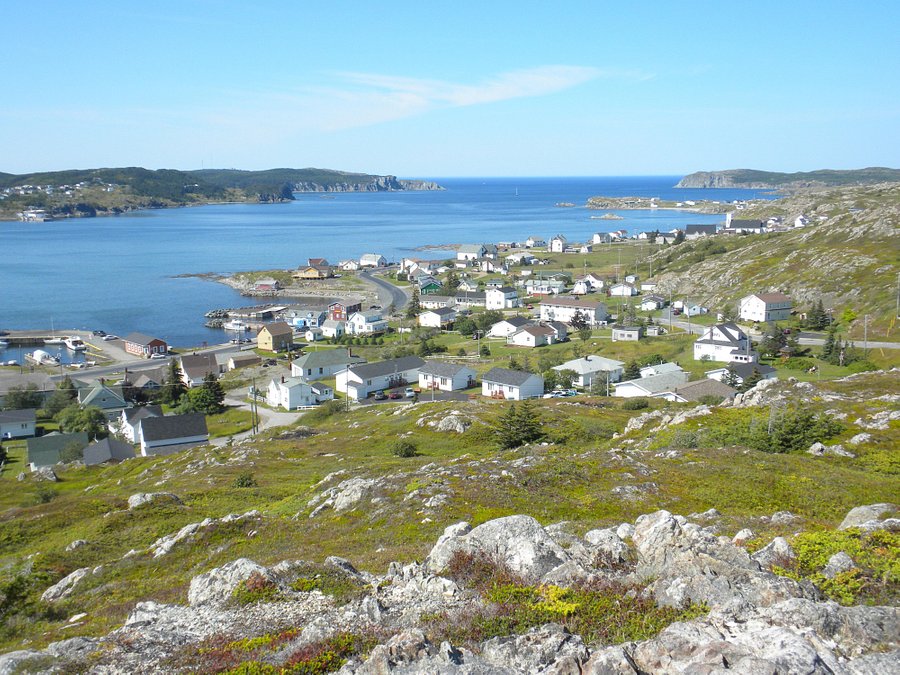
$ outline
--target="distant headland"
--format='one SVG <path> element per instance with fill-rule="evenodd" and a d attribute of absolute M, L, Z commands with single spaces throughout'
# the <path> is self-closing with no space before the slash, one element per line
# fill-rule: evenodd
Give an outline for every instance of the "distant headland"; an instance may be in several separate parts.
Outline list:
<path fill-rule="evenodd" d="M 392 175 L 374 175 L 313 168 L 297 169 L 281 168 L 258 171 L 246 171 L 234 169 L 210 169 L 183 171 L 166 169 L 150 170 L 138 167 L 74 170 L 21 174 L 0 173 L 0 219 L 47 220 L 59 218 L 115 215 L 139 209 L 162 208 L 232 202 L 274 203 L 293 200 L 295 192 L 383 192 L 407 190 L 443 190 L 439 184 L 429 181 L 400 179 Z"/>
<path fill-rule="evenodd" d="M 859 185 L 868 185 L 885 182 L 900 182 L 900 169 L 895 169 L 880 167 L 871 167 L 862 169 L 848 170 L 819 170 L 807 172 L 784 173 L 747 169 L 736 169 L 706 172 L 696 172 L 683 177 L 675 187 L 680 188 L 733 188 L 756 189 L 793 189 L 815 187 L 829 187 Z"/>

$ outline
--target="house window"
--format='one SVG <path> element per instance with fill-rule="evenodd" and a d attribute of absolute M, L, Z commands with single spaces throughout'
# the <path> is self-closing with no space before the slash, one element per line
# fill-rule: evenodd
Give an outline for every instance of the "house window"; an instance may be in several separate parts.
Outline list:
<path fill-rule="evenodd" d="M 448 378 L 441 378 L 441 385 L 447 385 L 448 380 L 446 379 Z"/>
<path fill-rule="evenodd" d="M 320 367 L 319 369 L 319 373 L 320 375 L 323 374 L 323 368 Z"/>

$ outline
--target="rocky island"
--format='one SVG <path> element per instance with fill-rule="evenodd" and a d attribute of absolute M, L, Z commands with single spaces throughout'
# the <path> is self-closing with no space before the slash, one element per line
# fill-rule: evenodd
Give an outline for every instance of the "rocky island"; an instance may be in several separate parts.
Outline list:
<path fill-rule="evenodd" d="M 900 181 L 900 170 L 880 167 L 874 167 L 856 170 L 822 170 L 807 172 L 785 173 L 745 169 L 704 172 L 696 172 L 682 178 L 674 187 L 681 188 L 732 188 L 755 189 L 796 189 L 814 187 L 861 185 L 867 185 L 884 182 Z"/>

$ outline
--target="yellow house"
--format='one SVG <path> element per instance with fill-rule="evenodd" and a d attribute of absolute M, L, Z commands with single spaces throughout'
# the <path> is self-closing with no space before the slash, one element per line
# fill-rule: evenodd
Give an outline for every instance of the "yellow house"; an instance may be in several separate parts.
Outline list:
<path fill-rule="evenodd" d="M 333 268 L 326 265 L 310 265 L 305 267 L 300 268 L 292 274 L 292 277 L 296 279 L 324 279 L 333 277 Z"/>
<path fill-rule="evenodd" d="M 258 333 L 258 348 L 272 352 L 287 351 L 292 347 L 293 341 L 293 330 L 286 322 L 274 322 L 263 326 Z"/>

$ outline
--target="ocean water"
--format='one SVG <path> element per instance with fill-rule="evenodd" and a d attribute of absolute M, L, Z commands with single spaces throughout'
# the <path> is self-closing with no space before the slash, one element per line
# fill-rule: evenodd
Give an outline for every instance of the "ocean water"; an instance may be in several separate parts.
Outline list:
<path fill-rule="evenodd" d="M 144 211 L 117 217 L 53 221 L 45 223 L 0 222 L 0 329 L 101 329 L 123 335 L 135 330 L 158 336 L 179 347 L 223 340 L 222 332 L 204 328 L 203 314 L 210 309 L 256 304 L 223 284 L 177 275 L 289 268 L 304 264 L 309 257 L 325 257 L 331 262 L 373 251 L 395 261 L 423 246 L 525 240 L 530 234 L 548 238 L 560 232 L 573 241 L 584 240 L 596 231 L 670 229 L 690 223 L 720 222 L 722 217 L 671 211 L 620 211 L 625 220 L 591 220 L 600 213 L 582 208 L 590 196 L 640 196 L 679 200 L 715 199 L 720 201 L 764 197 L 764 192 L 748 190 L 674 189 L 678 176 L 652 177 L 544 178 L 427 178 L 447 187 L 446 191 L 336 194 L 327 199 L 318 194 L 297 194 L 294 202 L 283 204 L 236 204 Z M 416 251 L 419 257 L 447 258 L 447 251 Z M 574 202 L 578 208 L 555 208 L 557 202 Z"/>

